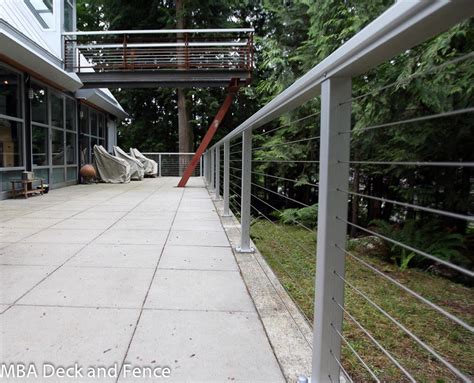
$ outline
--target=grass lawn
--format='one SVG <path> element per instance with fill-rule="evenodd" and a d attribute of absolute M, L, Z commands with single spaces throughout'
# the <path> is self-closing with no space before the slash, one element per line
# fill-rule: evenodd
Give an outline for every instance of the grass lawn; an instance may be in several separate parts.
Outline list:
<path fill-rule="evenodd" d="M 401 289 L 350 257 L 346 257 L 346 280 L 363 292 L 427 344 L 467 375 L 474 376 L 474 337 L 471 333 L 440 314 Z M 284 286 L 311 323 L 313 316 L 316 234 L 299 227 L 257 220 L 252 223 L 251 234 L 255 243 Z M 419 382 L 453 382 L 460 381 L 453 374 L 357 293 L 347 286 L 345 292 L 345 307 Z M 411 269 L 400 271 L 396 265 L 387 262 L 377 255 L 377 250 L 368 251 L 365 245 L 351 245 L 351 252 L 403 284 L 467 322 L 472 326 L 474 322 L 474 289 L 453 282 L 447 279 L 421 270 Z M 402 382 L 407 380 L 392 363 L 345 314 L 343 335 L 383 382 Z M 355 382 L 374 381 L 347 346 L 343 346 L 343 364 Z"/>

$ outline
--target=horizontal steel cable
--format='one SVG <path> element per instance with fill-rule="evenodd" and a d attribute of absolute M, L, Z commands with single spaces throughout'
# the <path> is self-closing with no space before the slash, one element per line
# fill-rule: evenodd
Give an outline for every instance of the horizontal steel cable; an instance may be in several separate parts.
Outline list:
<path fill-rule="evenodd" d="M 376 382 L 380 383 L 380 381 L 373 371 L 365 362 L 359 354 L 353 347 L 347 339 L 334 327 L 333 323 L 331 323 L 331 326 L 338 335 L 340 338 L 348 347 L 364 367 L 374 379 Z"/>
<path fill-rule="evenodd" d="M 470 382 L 470 379 L 448 361 L 445 359 L 402 324 L 396 319 L 388 313 L 363 292 L 353 285 L 340 275 L 334 269 L 334 274 L 339 277 L 342 281 L 375 308 L 388 319 L 398 327 L 411 338 L 446 367 L 454 374 L 461 379 L 466 382 Z"/>
<path fill-rule="evenodd" d="M 465 322 L 436 304 L 430 301 L 393 278 L 379 270 L 378 269 L 354 254 L 346 250 L 341 248 L 336 244 L 336 248 L 371 270 L 394 284 L 408 293 L 412 296 L 421 301 L 430 307 L 454 322 L 458 324 L 468 330 L 474 333 L 474 327 L 469 325 Z"/>
<path fill-rule="evenodd" d="M 447 167 L 474 167 L 474 162 L 450 162 L 420 161 L 404 161 L 406 162 L 400 161 L 338 161 L 338 163 L 354 164 L 371 165 L 386 165 L 409 166 L 426 166 Z"/>
<path fill-rule="evenodd" d="M 345 369 L 342 364 L 334 354 L 332 350 L 329 350 L 330 354 L 331 354 L 338 365 L 346 378 L 348 379 L 350 383 L 353 383 L 353 381 L 352 379 Z M 338 376 L 337 381 L 339 381 L 339 377 Z M 332 381 L 331 377 L 329 375 L 329 377 L 331 380 Z"/>
<path fill-rule="evenodd" d="M 256 151 L 264 149 L 270 149 L 274 147 L 283 146 L 285 145 L 298 143 L 303 142 L 311 141 L 320 138 L 320 136 L 317 136 L 313 137 L 302 139 L 295 140 L 278 143 L 271 145 L 264 146 L 252 148 L 252 151 Z"/>
<path fill-rule="evenodd" d="M 291 238 L 285 230 L 276 224 L 266 215 L 254 206 L 251 204 L 250 206 L 258 213 L 261 215 L 268 221 L 282 232 L 284 233 L 286 238 L 290 240 L 293 244 L 298 247 L 312 257 L 314 257 L 316 251 L 312 252 L 305 248 L 300 244 Z M 303 275 L 304 274 L 311 278 L 314 278 L 314 275 L 309 275 L 308 276 L 307 271 L 303 271 Z M 289 248 L 288 251 L 290 250 Z"/>
<path fill-rule="evenodd" d="M 253 171 L 251 173 L 253 174 L 265 176 L 277 179 L 291 182 L 296 183 L 300 182 L 300 181 L 287 178 L 278 176 L 271 175 L 267 173 L 261 173 Z M 301 185 L 302 186 L 306 186 L 304 185 L 313 186 L 319 188 L 319 186 L 320 185 L 307 182 Z M 236 168 L 235 168 L 233 169 L 238 169 Z"/>
<path fill-rule="evenodd" d="M 395 126 L 400 125 L 408 124 L 416 122 L 430 120 L 445 117 L 461 114 L 469 113 L 474 112 L 474 107 L 467 108 L 461 109 L 446 112 L 413 118 L 380 124 L 354 130 L 346 131 L 339 132 L 338 135 L 347 134 L 357 133 L 376 129 Z"/>
<path fill-rule="evenodd" d="M 279 212 L 280 214 L 284 213 L 282 211 L 263 200 L 254 194 L 251 194 L 251 197 L 252 196 L 266 205 L 274 210 Z M 300 222 L 295 220 L 294 222 L 303 228 L 310 232 L 314 234 L 316 233 L 316 231 L 309 228 Z"/>
<path fill-rule="evenodd" d="M 252 162 L 259 163 L 318 163 L 321 161 L 311 160 L 252 160 Z"/>
<path fill-rule="evenodd" d="M 266 205 L 282 214 L 282 211 L 274 207 L 270 204 L 260 198 L 254 194 L 251 194 L 251 196 L 252 196 Z M 310 229 L 300 222 L 295 220 L 294 222 L 303 228 L 310 232 L 314 234 L 315 232 L 315 230 Z"/>
<path fill-rule="evenodd" d="M 389 351 L 384 348 L 372 335 L 369 331 L 362 326 L 343 306 L 336 301 L 333 296 L 332 300 L 364 333 L 387 357 L 391 360 L 394 365 L 398 367 L 411 382 L 416 383 L 416 381 L 410 373 L 391 355 Z"/>
<path fill-rule="evenodd" d="M 463 56 L 452 59 L 441 64 L 427 69 L 423 71 L 414 73 L 410 75 L 405 78 L 386 85 L 378 88 L 369 92 L 351 98 L 345 101 L 341 102 L 340 106 L 341 105 L 361 99 L 379 92 L 386 89 L 405 83 L 415 78 L 420 77 L 446 67 L 450 65 L 458 63 L 469 59 L 474 58 L 474 52 L 471 52 Z"/>
<path fill-rule="evenodd" d="M 471 277 L 474 277 L 474 272 L 468 270 L 444 260 L 441 259 L 425 252 L 408 245 L 403 244 L 403 243 L 390 238 L 371 230 L 352 223 L 348 221 L 336 216 L 336 220 L 337 219 L 351 226 L 375 236 L 394 244 L 401 247 L 434 261 L 442 264 L 448 267 L 458 271 Z"/>
<path fill-rule="evenodd" d="M 443 215 L 448 217 L 460 219 L 469 221 L 474 223 L 474 216 L 465 215 L 449 212 L 442 210 L 426 207 L 398 201 L 387 199 L 385 198 L 372 196 L 340 189 L 336 189 L 336 190 L 346 194 L 383 202 L 414 209 L 440 215 Z"/>
<path fill-rule="evenodd" d="M 290 122 L 275 128 L 268 131 L 263 132 L 258 134 L 255 134 L 254 137 L 260 137 L 268 134 L 275 131 L 283 128 L 292 126 L 294 124 L 305 120 L 316 116 L 320 115 L 320 111 L 319 111 L 317 112 L 316 112 L 298 119 L 294 120 Z"/>
<path fill-rule="evenodd" d="M 272 190 L 264 187 L 253 182 L 251 182 L 251 184 L 262 189 L 272 193 L 276 195 L 298 204 L 305 207 L 310 207 L 310 205 L 304 203 L 294 199 L 290 197 L 288 197 Z"/>

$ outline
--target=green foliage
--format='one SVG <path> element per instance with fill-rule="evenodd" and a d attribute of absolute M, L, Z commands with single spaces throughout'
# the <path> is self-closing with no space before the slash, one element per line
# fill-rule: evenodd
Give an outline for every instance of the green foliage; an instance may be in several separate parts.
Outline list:
<path fill-rule="evenodd" d="M 382 220 L 374 220 L 372 224 L 377 232 L 387 237 L 417 249 L 423 249 L 423 251 L 445 261 L 456 262 L 454 263 L 465 265 L 470 262 L 463 256 L 461 251 L 464 247 L 464 239 L 462 235 L 448 232 L 435 220 L 425 224 L 420 224 L 420 222 L 411 219 L 406 221 L 403 225 L 394 225 Z M 401 270 L 405 270 L 408 266 L 425 267 L 434 262 L 412 251 L 395 244 L 387 243 L 390 258 L 396 262 Z"/>
<path fill-rule="evenodd" d="M 318 208 L 317 204 L 315 204 L 310 206 L 302 208 L 293 208 L 285 209 L 280 213 L 278 213 L 278 217 L 282 223 L 287 224 L 295 224 L 300 223 L 307 227 L 311 228 L 315 228 L 317 226 Z"/>

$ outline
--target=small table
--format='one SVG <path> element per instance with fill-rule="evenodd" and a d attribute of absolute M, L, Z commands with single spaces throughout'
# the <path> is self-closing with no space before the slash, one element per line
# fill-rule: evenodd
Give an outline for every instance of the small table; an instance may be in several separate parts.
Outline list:
<path fill-rule="evenodd" d="M 28 198 L 28 195 L 31 194 L 40 193 L 42 196 L 44 193 L 44 180 L 39 178 L 28 179 L 30 180 L 18 179 L 14 179 L 10 180 L 12 185 L 12 190 L 13 198 L 16 198 L 17 195 L 22 195 Z M 40 187 L 37 189 L 33 189 L 33 182 L 40 181 Z M 22 184 L 22 188 L 17 190 L 14 186 L 18 184 Z"/>

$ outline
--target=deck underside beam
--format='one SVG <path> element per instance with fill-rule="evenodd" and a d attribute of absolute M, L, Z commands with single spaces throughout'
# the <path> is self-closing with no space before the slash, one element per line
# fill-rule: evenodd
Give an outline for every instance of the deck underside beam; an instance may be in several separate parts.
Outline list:
<path fill-rule="evenodd" d="M 159 71 L 130 71 L 78 73 L 79 78 L 84 84 L 83 88 L 145 88 L 168 87 L 178 88 L 181 87 L 187 88 L 192 87 L 227 87 L 233 79 L 237 79 L 240 84 L 248 84 L 251 80 L 251 74 L 247 71 L 219 70 L 161 70 Z"/>

